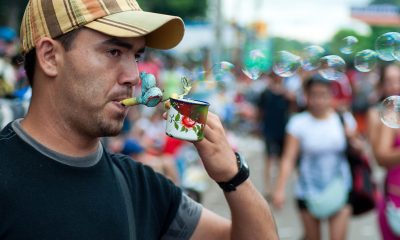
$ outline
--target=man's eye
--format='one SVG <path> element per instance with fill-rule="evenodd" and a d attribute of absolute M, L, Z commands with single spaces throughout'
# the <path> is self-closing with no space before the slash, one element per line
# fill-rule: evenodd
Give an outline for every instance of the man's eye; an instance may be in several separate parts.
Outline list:
<path fill-rule="evenodd" d="M 135 57 L 135 61 L 138 62 L 142 62 L 143 60 L 143 55 L 142 54 L 138 55 L 140 54 L 136 54 Z"/>
<path fill-rule="evenodd" d="M 116 49 L 112 49 L 107 51 L 110 56 L 115 57 L 121 56 L 122 52 L 120 50 Z"/>

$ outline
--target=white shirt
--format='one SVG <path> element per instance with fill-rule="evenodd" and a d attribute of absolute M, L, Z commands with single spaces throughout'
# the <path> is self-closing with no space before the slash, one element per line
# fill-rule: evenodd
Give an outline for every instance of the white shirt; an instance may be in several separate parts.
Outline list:
<path fill-rule="evenodd" d="M 327 119 L 318 119 L 314 117 L 308 111 L 296 114 L 289 120 L 286 130 L 287 133 L 299 140 L 300 148 L 300 153 L 298 169 L 299 174 L 299 178 L 296 184 L 296 197 L 302 199 L 307 195 L 311 195 L 321 191 L 338 175 L 342 176 L 348 190 L 351 188 L 351 174 L 348 162 L 344 154 L 346 143 L 343 126 L 337 113 L 332 113 Z M 345 113 L 343 116 L 347 126 L 352 129 L 356 129 L 356 123 L 353 117 L 350 113 Z"/>

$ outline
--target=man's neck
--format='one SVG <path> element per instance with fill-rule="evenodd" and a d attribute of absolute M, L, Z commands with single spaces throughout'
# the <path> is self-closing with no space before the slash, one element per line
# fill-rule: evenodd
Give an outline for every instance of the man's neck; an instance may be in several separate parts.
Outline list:
<path fill-rule="evenodd" d="M 80 134 L 78 134 L 66 124 L 60 121 L 54 121 L 52 117 L 41 117 L 40 114 L 34 114 L 29 110 L 27 116 L 21 122 L 21 126 L 24 131 L 41 144 L 52 150 L 68 156 L 77 157 L 85 156 L 96 151 L 99 145 L 100 138 L 86 138 Z"/>

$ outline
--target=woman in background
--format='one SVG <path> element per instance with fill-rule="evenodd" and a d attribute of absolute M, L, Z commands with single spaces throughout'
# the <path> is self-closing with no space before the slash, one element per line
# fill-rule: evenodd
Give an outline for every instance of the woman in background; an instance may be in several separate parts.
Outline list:
<path fill-rule="evenodd" d="M 286 129 L 286 137 L 279 176 L 273 198 L 274 207 L 282 208 L 285 202 L 285 187 L 293 170 L 297 164 L 298 176 L 295 186 L 295 195 L 304 229 L 305 238 L 309 240 L 321 240 L 321 222 L 324 218 L 318 217 L 310 211 L 310 202 L 328 189 L 336 179 L 340 179 L 341 184 L 339 189 L 342 193 L 343 204 L 326 218 L 329 223 L 329 235 L 331 240 L 345 240 L 348 222 L 352 212 L 349 195 L 351 188 L 351 174 L 348 162 L 345 156 L 346 138 L 344 128 L 339 115 L 333 107 L 333 97 L 331 87 L 331 82 L 317 77 L 313 77 L 306 81 L 304 86 L 307 102 L 306 111 L 296 114 L 290 119 Z M 343 119 L 346 124 L 346 134 L 351 135 L 355 132 L 356 126 L 355 120 L 350 113 L 342 113 Z"/>
<path fill-rule="evenodd" d="M 400 220 L 392 218 L 392 222 L 397 223 L 397 229 L 392 225 L 390 223 L 389 218 L 394 216 L 394 214 L 396 207 L 400 212 L 400 131 L 396 129 L 392 129 L 386 126 L 380 121 L 379 110 L 379 106 L 375 106 L 369 109 L 367 117 L 368 123 L 368 137 L 374 154 L 377 161 L 380 166 L 384 167 L 387 171 L 384 183 L 384 196 L 378 204 L 378 219 L 383 240 L 400 240 Z M 381 96 L 380 100 L 382 100 L 389 96 L 400 94 L 400 66 L 396 64 L 389 64 L 381 68 L 381 76 L 378 89 Z"/>

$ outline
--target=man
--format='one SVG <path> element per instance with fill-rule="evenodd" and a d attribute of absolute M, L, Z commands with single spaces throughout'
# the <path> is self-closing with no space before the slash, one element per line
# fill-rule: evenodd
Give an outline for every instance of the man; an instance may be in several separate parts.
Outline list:
<path fill-rule="evenodd" d="M 30 107 L 25 118 L 14 121 L 4 128 L 0 136 L 0 239 L 208 239 L 278 239 L 272 215 L 267 204 L 248 179 L 247 169 L 241 158 L 230 150 L 221 123 L 216 115 L 210 113 L 205 132 L 205 139 L 195 144 L 209 175 L 227 191 L 225 196 L 232 212 L 232 221 L 220 217 L 190 200 L 172 183 L 150 169 L 122 155 L 113 155 L 104 150 L 100 142 L 100 137 L 116 135 L 121 129 L 127 110 L 118 102 L 131 95 L 133 86 L 138 83 L 137 61 L 143 53 L 145 46 L 154 48 L 167 49 L 176 46 L 183 37 L 184 26 L 180 18 L 141 11 L 135 0 L 30 0 L 22 22 L 21 37 L 26 69 L 32 86 L 32 97 Z M 125 191 L 119 173 L 129 187 L 129 191 Z"/>

